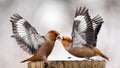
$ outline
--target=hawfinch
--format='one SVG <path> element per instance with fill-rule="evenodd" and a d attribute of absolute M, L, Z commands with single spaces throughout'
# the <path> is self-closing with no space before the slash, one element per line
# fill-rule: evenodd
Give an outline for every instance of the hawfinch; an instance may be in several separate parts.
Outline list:
<path fill-rule="evenodd" d="M 73 24 L 72 32 L 71 36 L 72 34 L 72 40 L 71 38 L 67 36 L 63 36 L 62 40 L 61 42 L 66 50 L 73 55 L 77 57 L 84 58 L 88 59 L 87 60 L 91 59 L 89 58 L 96 55 L 99 55 L 104 58 L 108 60 L 110 59 L 105 55 L 97 48 L 96 47 L 97 40 L 97 36 L 101 27 L 102 23 L 104 22 L 102 18 L 100 18 L 102 17 L 98 15 L 96 16 L 92 19 L 90 17 L 88 11 L 89 10 L 85 8 L 87 7 L 82 8 L 81 6 L 80 8 L 76 10 L 75 16 Z"/>
<path fill-rule="evenodd" d="M 21 62 L 29 61 L 33 61 L 31 62 L 36 61 L 46 61 L 47 59 L 47 58 L 51 52 L 54 46 L 54 44 L 56 40 L 57 39 L 61 37 L 59 36 L 60 34 L 58 31 L 54 30 L 50 30 L 45 36 L 41 36 L 32 25 L 29 24 L 24 18 L 17 14 L 13 14 L 13 16 L 12 16 L 10 21 L 12 22 L 12 26 L 13 34 L 14 34 L 13 36 L 22 49 L 28 53 L 33 55 L 33 56 Z"/>

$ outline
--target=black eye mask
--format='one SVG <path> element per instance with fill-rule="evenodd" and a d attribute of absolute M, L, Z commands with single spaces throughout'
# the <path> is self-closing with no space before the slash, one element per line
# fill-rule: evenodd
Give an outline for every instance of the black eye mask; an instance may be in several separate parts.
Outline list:
<path fill-rule="evenodd" d="M 59 34 L 55 34 L 56 38 L 58 35 Z"/>

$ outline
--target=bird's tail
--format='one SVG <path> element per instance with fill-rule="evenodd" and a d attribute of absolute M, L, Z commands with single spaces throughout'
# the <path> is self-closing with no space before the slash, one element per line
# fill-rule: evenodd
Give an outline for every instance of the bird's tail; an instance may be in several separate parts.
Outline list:
<path fill-rule="evenodd" d="M 23 63 L 29 60 L 27 59 L 20 62 Z"/>
<path fill-rule="evenodd" d="M 34 56 L 31 57 L 25 60 L 21 61 L 21 63 L 23 63 L 27 61 L 34 61 Z"/>
<path fill-rule="evenodd" d="M 93 48 L 94 52 L 104 58 L 108 60 L 109 62 L 109 58 L 101 52 L 98 48 L 94 47 Z"/>

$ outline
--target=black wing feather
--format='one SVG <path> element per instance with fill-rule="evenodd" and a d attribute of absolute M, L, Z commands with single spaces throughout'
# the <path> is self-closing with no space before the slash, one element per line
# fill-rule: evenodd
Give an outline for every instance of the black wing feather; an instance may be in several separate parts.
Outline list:
<path fill-rule="evenodd" d="M 92 19 L 94 31 L 95 31 L 95 40 L 97 43 L 97 36 L 103 23 L 104 22 L 102 17 L 98 15 L 96 16 Z M 95 46 L 96 46 L 96 45 L 95 44 Z"/>
<path fill-rule="evenodd" d="M 24 20 L 22 16 L 21 18 L 21 16 L 17 14 L 13 14 L 13 15 L 10 20 L 12 22 L 12 26 L 13 32 L 14 35 L 13 35 L 17 42 L 23 50 L 29 53 L 30 54 L 34 54 L 40 46 L 44 41 L 45 40 L 42 36 L 37 33 L 36 29 L 29 24 L 25 19 Z"/>
<path fill-rule="evenodd" d="M 83 7 L 80 7 L 80 8 L 76 10 L 75 17 L 73 25 L 72 36 L 73 41 L 73 45 L 79 46 L 78 45 L 80 44 L 85 45 L 89 47 L 92 47 L 95 42 L 95 31 L 93 29 L 93 25 L 90 17 L 88 12 L 88 8 L 87 10 L 86 7 L 81 8 Z"/>
<path fill-rule="evenodd" d="M 87 27 L 87 28 L 85 32 L 86 33 L 86 37 L 87 45 L 91 47 L 94 46 L 92 45 L 96 43 L 95 40 L 95 33 L 93 29 L 93 24 L 90 17 L 88 11 L 85 16 L 86 16 L 85 21 L 86 19 Z"/>

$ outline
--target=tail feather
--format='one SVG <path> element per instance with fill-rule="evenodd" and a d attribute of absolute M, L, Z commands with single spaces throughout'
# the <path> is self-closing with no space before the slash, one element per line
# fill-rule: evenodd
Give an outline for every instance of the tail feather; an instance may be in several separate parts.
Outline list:
<path fill-rule="evenodd" d="M 20 62 L 23 63 L 29 60 L 27 59 Z"/>
<path fill-rule="evenodd" d="M 34 56 L 31 57 L 25 60 L 21 61 L 21 63 L 23 63 L 27 61 L 34 61 Z"/>
<path fill-rule="evenodd" d="M 104 58 L 108 60 L 109 62 L 109 58 L 101 52 L 98 48 L 94 47 L 93 48 L 94 52 Z"/>

